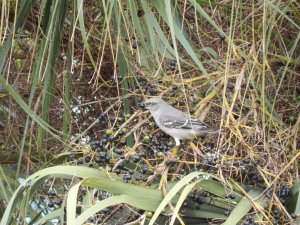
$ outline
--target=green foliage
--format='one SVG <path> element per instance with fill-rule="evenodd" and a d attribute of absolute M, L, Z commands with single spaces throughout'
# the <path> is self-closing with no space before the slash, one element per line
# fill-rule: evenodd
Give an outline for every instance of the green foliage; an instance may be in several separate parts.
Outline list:
<path fill-rule="evenodd" d="M 237 223 L 252 207 L 248 198 L 255 200 L 258 203 L 260 193 L 256 191 L 251 191 L 248 196 L 240 200 L 240 203 L 225 199 L 226 186 L 220 185 L 218 178 L 202 172 L 194 172 L 184 177 L 179 181 L 167 188 L 168 194 L 164 197 L 162 191 L 152 188 L 135 185 L 122 182 L 119 177 L 112 174 L 109 175 L 96 169 L 76 166 L 56 166 L 41 170 L 32 175 L 25 180 L 24 184 L 20 185 L 11 198 L 0 224 L 7 224 L 14 219 L 16 211 L 25 210 L 28 208 L 33 197 L 41 191 L 40 186 L 44 181 L 54 177 L 62 182 L 68 182 L 67 179 L 72 179 L 81 178 L 82 180 L 73 184 L 69 191 L 63 195 L 66 197 L 63 205 L 66 205 L 67 223 L 74 224 L 82 224 L 96 213 L 110 206 L 123 203 L 145 210 L 155 212 L 149 223 L 153 224 L 158 217 L 167 214 L 171 211 L 173 215 L 171 224 L 173 223 L 182 204 L 187 198 L 191 191 L 197 186 L 197 189 L 202 189 L 212 194 L 211 204 L 200 209 L 190 210 L 187 213 L 187 221 L 190 216 L 194 218 L 225 218 L 222 212 L 222 208 L 227 209 L 232 209 L 237 205 L 237 210 L 245 210 L 244 212 L 239 211 L 238 216 L 233 215 L 229 217 L 231 225 Z M 82 205 L 82 213 L 78 215 L 78 207 L 77 200 L 81 187 L 90 188 L 112 193 L 114 195 L 94 204 Z M 48 213 L 47 217 L 42 217 L 41 214 L 37 215 L 36 224 L 40 224 L 54 218 L 63 217 L 64 213 L 63 207 Z M 170 204 L 176 204 L 173 213 L 167 205 Z M 23 212 L 19 212 L 18 219 L 24 220 L 21 215 L 27 215 Z M 223 193 L 223 196 L 215 196 L 216 192 Z M 87 190 L 86 195 L 87 198 L 92 198 Z M 223 205 L 218 204 L 219 201 L 223 201 Z M 24 207 L 19 208 L 20 204 Z M 236 192 L 237 196 L 240 193 Z"/>

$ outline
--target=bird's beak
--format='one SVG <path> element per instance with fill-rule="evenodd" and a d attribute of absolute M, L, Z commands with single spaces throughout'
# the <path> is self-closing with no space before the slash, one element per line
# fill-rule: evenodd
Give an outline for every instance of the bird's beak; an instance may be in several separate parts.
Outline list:
<path fill-rule="evenodd" d="M 140 102 L 139 105 L 139 107 L 143 110 L 147 109 L 146 108 L 146 106 L 144 102 Z"/>

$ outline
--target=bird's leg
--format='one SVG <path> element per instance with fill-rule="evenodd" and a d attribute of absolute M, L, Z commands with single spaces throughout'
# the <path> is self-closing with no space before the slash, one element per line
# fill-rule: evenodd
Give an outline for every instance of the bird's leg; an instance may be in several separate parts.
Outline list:
<path fill-rule="evenodd" d="M 175 140 L 176 146 L 175 146 L 171 149 L 170 154 L 166 156 L 162 163 L 159 164 L 156 168 L 156 170 L 154 174 L 148 177 L 147 184 L 150 184 L 153 179 L 159 175 L 164 173 L 165 171 L 167 174 L 168 169 L 167 162 L 170 161 L 175 160 L 177 156 L 178 151 L 180 147 L 180 140 L 178 138 L 174 138 Z M 164 179 L 162 179 L 161 182 L 166 180 Z"/>
<path fill-rule="evenodd" d="M 171 149 L 170 154 L 171 158 L 176 156 L 178 152 L 180 147 L 179 146 L 175 146 Z"/>
<path fill-rule="evenodd" d="M 168 171 L 169 167 L 167 165 L 164 169 L 164 171 L 160 174 L 162 175 L 160 181 L 159 185 L 159 189 L 160 189 L 165 186 L 166 182 L 167 184 L 167 179 Z"/>
<path fill-rule="evenodd" d="M 172 149 L 170 153 L 171 158 L 173 156 L 174 158 L 177 154 L 180 147 L 180 140 L 178 138 L 174 138 L 176 144 Z"/>
<path fill-rule="evenodd" d="M 176 146 L 180 146 L 180 140 L 179 139 L 175 137 L 174 139 L 176 144 Z"/>
<path fill-rule="evenodd" d="M 158 176 L 163 174 L 166 171 L 167 167 L 165 163 L 165 161 L 161 163 L 157 166 L 156 167 L 153 175 L 149 176 L 146 183 L 147 185 L 151 184 L 152 180 Z"/>

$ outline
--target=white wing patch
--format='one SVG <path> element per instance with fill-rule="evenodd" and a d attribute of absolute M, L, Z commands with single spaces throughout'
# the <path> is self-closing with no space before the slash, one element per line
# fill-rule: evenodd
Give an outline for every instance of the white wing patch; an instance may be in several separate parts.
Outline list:
<path fill-rule="evenodd" d="M 174 123 L 174 121 L 170 120 L 165 120 L 167 121 L 160 120 L 160 123 L 165 126 L 172 126 Z"/>
<path fill-rule="evenodd" d="M 179 128 L 184 127 L 188 124 L 189 120 L 187 119 L 186 119 L 184 124 L 178 127 Z"/>
<path fill-rule="evenodd" d="M 178 129 L 187 129 L 198 130 L 209 129 L 209 126 L 202 122 L 194 118 L 182 118 L 182 120 L 174 119 L 170 118 L 170 116 L 164 116 L 166 117 L 161 117 L 159 118 L 159 122 L 163 125 L 169 128 Z"/>

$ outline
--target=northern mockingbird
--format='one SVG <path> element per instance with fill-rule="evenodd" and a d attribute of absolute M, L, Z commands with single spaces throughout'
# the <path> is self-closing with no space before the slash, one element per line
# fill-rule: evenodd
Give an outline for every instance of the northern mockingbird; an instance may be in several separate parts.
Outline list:
<path fill-rule="evenodd" d="M 148 109 L 151 113 L 156 123 L 160 129 L 170 136 L 174 138 L 177 147 L 180 145 L 180 140 L 192 139 L 202 134 L 209 133 L 214 133 L 220 130 L 219 129 L 211 128 L 208 125 L 201 121 L 173 107 L 163 100 L 159 98 L 152 98 L 148 99 L 141 103 L 141 107 Z"/>

